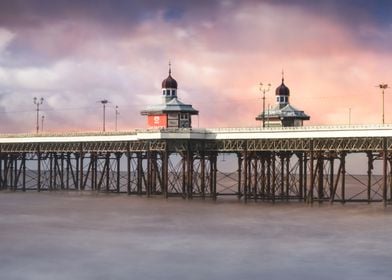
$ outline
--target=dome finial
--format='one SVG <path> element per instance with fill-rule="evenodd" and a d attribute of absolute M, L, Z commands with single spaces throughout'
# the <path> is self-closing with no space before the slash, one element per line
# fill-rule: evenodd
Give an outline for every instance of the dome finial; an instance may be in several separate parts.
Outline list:
<path fill-rule="evenodd" d="M 288 96 L 290 95 L 290 91 L 288 87 L 284 84 L 284 71 L 283 68 L 281 73 L 282 77 L 282 81 L 281 85 L 276 88 L 276 92 L 275 90 L 277 96 Z"/>
<path fill-rule="evenodd" d="M 163 80 L 162 85 L 162 89 L 177 89 L 177 83 L 175 79 L 171 76 L 171 63 L 170 60 L 168 64 L 169 68 L 169 74 L 167 78 Z"/>
<path fill-rule="evenodd" d="M 169 59 L 169 75 L 171 75 L 171 61 Z"/>

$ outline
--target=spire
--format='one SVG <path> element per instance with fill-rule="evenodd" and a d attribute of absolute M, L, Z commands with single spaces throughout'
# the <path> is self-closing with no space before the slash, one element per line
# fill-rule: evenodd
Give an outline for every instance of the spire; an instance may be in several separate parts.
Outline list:
<path fill-rule="evenodd" d="M 284 71 L 283 68 L 281 73 L 282 75 L 282 81 L 281 85 L 277 87 L 275 92 L 276 94 L 276 96 L 287 96 L 287 98 L 290 94 L 289 88 L 284 84 Z M 284 102 L 288 103 L 288 99 L 285 101 Z"/>
<path fill-rule="evenodd" d="M 169 59 L 169 77 L 171 74 L 171 61 Z"/>
<path fill-rule="evenodd" d="M 177 83 L 175 79 L 171 76 L 171 62 L 169 61 L 168 65 L 169 67 L 168 72 L 169 74 L 167 78 L 163 80 L 162 85 L 162 89 L 177 89 Z"/>

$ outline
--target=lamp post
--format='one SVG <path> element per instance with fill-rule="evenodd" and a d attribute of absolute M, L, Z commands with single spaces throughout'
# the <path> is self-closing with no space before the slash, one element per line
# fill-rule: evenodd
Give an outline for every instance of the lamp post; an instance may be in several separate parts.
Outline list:
<path fill-rule="evenodd" d="M 271 85 L 272 84 L 268 83 L 266 88 L 263 84 L 263 83 L 260 82 L 259 87 L 260 85 L 259 89 L 260 91 L 263 95 L 262 100 L 263 98 L 263 111 L 262 115 L 263 113 L 262 120 L 262 127 L 265 128 L 265 97 L 266 91 L 267 93 L 270 89 Z"/>
<path fill-rule="evenodd" d="M 44 99 L 43 97 L 42 99 L 42 97 L 38 99 L 39 98 L 35 97 L 33 98 L 33 102 L 36 106 L 36 132 L 38 135 L 39 131 L 39 110 L 41 104 L 42 106 Z"/>
<path fill-rule="evenodd" d="M 45 117 L 46 116 L 42 115 L 41 120 L 41 132 L 44 132 L 44 121 Z"/>
<path fill-rule="evenodd" d="M 118 108 L 119 108 L 116 104 L 115 109 L 115 131 L 117 131 L 117 127 L 118 117 L 120 114 Z"/>
<path fill-rule="evenodd" d="M 99 101 L 103 106 L 103 132 L 105 132 L 105 118 L 106 104 L 110 102 L 109 101 L 105 99 Z"/>
<path fill-rule="evenodd" d="M 270 127 L 269 121 L 270 119 L 269 120 L 271 106 L 272 105 L 268 104 L 268 110 L 267 123 L 267 127 Z"/>
<path fill-rule="evenodd" d="M 385 118 L 384 103 L 384 90 L 388 88 L 389 88 L 388 84 L 379 84 L 378 86 L 381 90 L 382 88 L 382 124 L 385 124 Z"/>

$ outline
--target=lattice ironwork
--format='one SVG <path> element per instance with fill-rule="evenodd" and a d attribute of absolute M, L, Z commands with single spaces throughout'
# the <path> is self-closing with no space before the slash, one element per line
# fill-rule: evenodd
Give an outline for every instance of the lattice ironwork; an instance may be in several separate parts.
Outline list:
<path fill-rule="evenodd" d="M 265 200 L 269 201 L 286 200 L 302 200 L 310 203 L 319 202 L 351 202 L 360 201 L 367 202 L 382 201 L 386 203 L 392 199 L 392 139 L 383 137 L 340 137 L 342 138 L 286 139 L 233 139 L 213 140 L 191 139 L 150 139 L 126 141 L 52 142 L 28 143 L 0 143 L 0 189 L 19 191 L 35 190 L 40 191 L 72 190 L 85 191 L 126 192 L 131 195 L 180 196 L 187 199 L 198 197 L 215 199 L 219 196 L 231 195 L 246 200 Z M 346 172 L 346 156 L 354 153 L 361 153 L 367 156 L 367 174 L 361 177 Z M 232 173 L 220 172 L 217 160 L 218 153 L 237 154 L 237 171 Z M 373 175 L 373 162 L 381 161 L 382 175 Z M 345 183 L 347 178 L 355 180 L 358 186 L 354 188 Z"/>

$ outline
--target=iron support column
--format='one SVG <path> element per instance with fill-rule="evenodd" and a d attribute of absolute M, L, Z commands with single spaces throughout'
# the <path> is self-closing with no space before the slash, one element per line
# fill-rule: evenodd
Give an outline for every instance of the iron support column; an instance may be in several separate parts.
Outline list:
<path fill-rule="evenodd" d="M 271 190 L 272 200 L 273 204 L 275 202 L 276 186 L 276 156 L 275 152 L 272 152 L 271 154 L 272 158 L 271 158 L 272 176 L 272 181 Z"/>
<path fill-rule="evenodd" d="M 130 195 L 131 193 L 131 156 L 130 147 L 130 143 L 127 143 L 127 194 Z"/>
<path fill-rule="evenodd" d="M 168 170 L 169 162 L 169 155 L 167 149 L 161 153 L 162 161 L 162 190 L 164 198 L 168 198 L 168 180 L 169 174 Z"/>
<path fill-rule="evenodd" d="M 110 190 L 110 156 L 111 156 L 110 152 L 108 152 L 106 153 L 105 162 L 105 167 L 106 171 L 105 169 L 106 179 L 106 192 L 109 192 Z"/>
<path fill-rule="evenodd" d="M 286 179 L 285 177 L 286 185 L 286 198 L 287 202 L 289 200 L 290 192 L 290 159 L 291 155 L 289 154 L 287 154 L 286 163 Z"/>
<path fill-rule="evenodd" d="M 83 147 L 81 143 L 80 148 L 80 164 L 79 166 L 80 170 L 79 168 L 80 176 L 79 181 L 80 185 L 79 188 L 80 190 L 84 190 L 85 187 L 83 183 L 84 171 L 83 172 L 84 164 L 84 156 Z"/>
<path fill-rule="evenodd" d="M 120 171 L 120 162 L 122 154 L 120 153 L 116 153 L 116 190 L 118 194 L 120 191 L 120 177 L 121 179 L 120 174 L 121 176 Z"/>
<path fill-rule="evenodd" d="M 310 172 L 310 180 L 309 178 L 310 184 L 309 188 L 308 193 L 309 191 L 307 198 L 308 198 L 308 202 L 313 203 L 313 199 L 314 177 L 314 156 L 313 147 L 310 152 Z"/>
<path fill-rule="evenodd" d="M 22 189 L 25 193 L 26 189 L 26 153 L 22 153 L 22 164 L 21 162 L 22 166 Z"/>
<path fill-rule="evenodd" d="M 142 182 L 143 172 L 143 161 L 142 152 L 138 152 L 136 156 L 137 156 L 137 194 L 140 195 L 142 194 L 142 186 L 143 180 Z"/>
<path fill-rule="evenodd" d="M 242 195 L 242 164 L 243 158 L 242 160 L 242 155 L 241 153 L 237 153 L 238 161 L 238 188 L 237 195 L 238 199 L 241 199 Z"/>
<path fill-rule="evenodd" d="M 201 176 L 200 180 L 202 181 L 200 182 L 201 188 L 201 194 L 203 199 L 205 199 L 205 178 L 205 152 L 203 147 L 203 151 L 202 149 L 200 157 L 201 163 L 201 167 L 200 165 L 201 171 L 199 172 L 201 172 L 200 176 Z"/>
<path fill-rule="evenodd" d="M 40 192 L 41 190 L 41 156 L 40 147 L 38 144 L 37 151 L 37 174 L 38 172 L 37 177 L 37 191 Z"/>
<path fill-rule="evenodd" d="M 321 152 L 319 153 L 318 154 L 317 162 L 318 168 L 317 166 L 318 172 L 318 199 L 319 203 L 322 203 L 324 196 L 324 164 L 323 153 Z"/>
<path fill-rule="evenodd" d="M 341 194 L 342 202 L 344 205 L 345 201 L 345 185 L 346 169 L 345 162 L 346 158 L 346 154 L 344 153 L 342 153 L 341 158 L 341 164 L 342 168 L 341 169 L 341 177 L 342 175 L 341 182 Z"/>
<path fill-rule="evenodd" d="M 383 199 L 384 207 L 386 207 L 387 203 L 387 190 L 388 172 L 388 161 L 387 142 L 387 138 L 383 138 Z"/>
<path fill-rule="evenodd" d="M 373 155 L 371 151 L 367 152 L 368 163 L 367 178 L 367 198 L 369 204 L 371 201 L 371 194 L 372 178 L 373 160 Z"/>
<path fill-rule="evenodd" d="M 331 157 L 329 161 L 330 165 L 330 172 L 329 176 L 330 174 L 329 182 L 330 180 L 329 189 L 329 195 L 331 199 L 331 197 L 333 192 L 334 184 L 333 185 L 334 179 L 334 159 L 331 154 Z"/>
<path fill-rule="evenodd" d="M 244 165 L 244 185 L 243 189 L 244 195 L 244 201 L 247 202 L 248 196 L 248 170 L 249 166 L 248 161 L 249 161 L 248 156 L 248 154 L 246 150 L 244 152 L 244 161 L 243 159 Z"/>
<path fill-rule="evenodd" d="M 299 163 L 299 199 L 300 201 L 304 198 L 303 195 L 304 188 L 303 183 L 304 185 L 304 180 L 303 161 L 303 155 L 302 153 L 298 153 L 297 155 Z"/>

